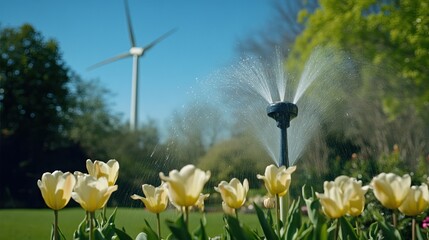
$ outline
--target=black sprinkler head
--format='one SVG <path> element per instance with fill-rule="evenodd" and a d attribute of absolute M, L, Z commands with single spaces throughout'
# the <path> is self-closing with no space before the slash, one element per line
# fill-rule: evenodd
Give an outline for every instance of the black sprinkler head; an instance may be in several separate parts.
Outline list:
<path fill-rule="evenodd" d="M 277 121 L 277 126 L 280 128 L 288 128 L 290 124 L 290 121 L 297 116 L 298 112 L 298 108 L 295 104 L 288 102 L 274 102 L 276 103 L 271 103 L 267 108 L 267 115 Z"/>

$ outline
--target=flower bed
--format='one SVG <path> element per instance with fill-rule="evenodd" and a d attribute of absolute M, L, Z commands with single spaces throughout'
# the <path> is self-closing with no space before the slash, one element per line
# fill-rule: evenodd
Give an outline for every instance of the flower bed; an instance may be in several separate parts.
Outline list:
<path fill-rule="evenodd" d="M 226 181 L 221 181 L 215 189 L 221 195 L 224 214 L 224 233 L 220 236 L 206 236 L 204 218 L 201 219 L 199 228 L 194 231 L 189 230 L 189 213 L 193 208 L 204 212 L 204 201 L 211 196 L 202 192 L 211 175 L 210 171 L 204 171 L 192 165 L 186 165 L 180 170 L 171 170 L 168 175 L 160 173 L 161 185 L 156 187 L 146 184 L 142 184 L 143 196 L 135 194 L 129 197 L 143 202 L 147 210 L 155 214 L 157 218 L 157 225 L 154 229 L 147 221 L 144 229 L 135 239 L 164 239 L 160 226 L 160 214 L 172 203 L 182 214 L 176 221 L 166 220 L 171 233 L 165 239 L 345 239 L 429 239 L 428 221 L 427 217 L 420 226 L 417 221 L 423 218 L 429 206 L 429 194 L 428 187 L 425 182 L 418 186 L 411 186 L 411 175 L 398 176 L 392 173 L 381 173 L 373 178 L 369 184 L 364 187 L 362 182 L 347 176 L 339 176 L 333 181 L 324 181 L 324 193 L 317 193 L 302 186 L 302 197 L 294 200 L 289 199 L 288 192 L 296 166 L 288 167 L 271 165 L 266 168 L 264 175 L 257 175 L 264 183 L 268 194 L 263 202 L 264 208 L 256 203 L 252 203 L 262 229 L 250 229 L 240 223 L 239 209 L 243 207 L 246 202 L 249 185 L 247 178 L 242 181 L 236 178 Z M 86 160 L 87 173 L 75 172 L 74 174 L 58 171 L 44 173 L 37 183 L 47 206 L 54 211 L 54 222 L 52 232 L 52 239 L 65 239 L 58 226 L 58 211 L 65 207 L 71 198 L 77 202 L 85 210 L 84 219 L 73 235 L 73 239 L 133 239 L 124 230 L 116 228 L 114 221 L 116 212 L 109 216 L 105 213 L 106 205 L 112 193 L 118 189 L 116 182 L 119 170 L 119 164 L 115 159 L 107 162 Z M 374 197 L 383 209 L 376 208 L 374 204 L 367 203 L 367 195 Z M 309 216 L 305 221 L 302 217 L 303 213 Z M 100 211 L 99 217 L 95 216 L 96 211 Z"/>

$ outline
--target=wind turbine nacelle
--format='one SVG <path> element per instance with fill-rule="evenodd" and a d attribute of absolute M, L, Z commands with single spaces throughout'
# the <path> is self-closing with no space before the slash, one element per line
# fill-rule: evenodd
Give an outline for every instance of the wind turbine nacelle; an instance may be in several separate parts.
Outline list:
<path fill-rule="evenodd" d="M 139 47 L 132 47 L 129 51 L 131 55 L 136 55 L 141 56 L 143 54 L 144 50 L 143 48 Z"/>

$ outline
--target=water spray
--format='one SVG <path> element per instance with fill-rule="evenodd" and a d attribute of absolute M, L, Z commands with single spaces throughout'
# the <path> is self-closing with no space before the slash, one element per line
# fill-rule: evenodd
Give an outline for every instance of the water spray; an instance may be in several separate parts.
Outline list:
<path fill-rule="evenodd" d="M 270 104 L 267 108 L 267 115 L 277 121 L 277 127 L 280 128 L 281 133 L 280 146 L 280 151 L 279 166 L 284 166 L 289 167 L 288 147 L 287 134 L 287 129 L 290 125 L 290 121 L 297 116 L 298 112 L 298 108 L 295 104 L 288 102 L 277 102 Z"/>

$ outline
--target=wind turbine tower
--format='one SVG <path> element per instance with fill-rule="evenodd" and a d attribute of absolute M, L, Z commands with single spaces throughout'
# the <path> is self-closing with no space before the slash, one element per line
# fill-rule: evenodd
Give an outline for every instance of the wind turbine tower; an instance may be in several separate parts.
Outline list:
<path fill-rule="evenodd" d="M 127 0 L 124 0 L 125 10 L 130 41 L 131 43 L 131 47 L 129 51 L 107 59 L 93 65 L 87 69 L 90 70 L 121 59 L 131 57 L 133 58 L 132 69 L 132 84 L 131 95 L 130 118 L 130 129 L 133 131 L 137 129 L 138 123 L 138 98 L 139 70 L 139 59 L 143 56 L 145 52 L 149 50 L 153 47 L 158 43 L 176 31 L 176 29 L 172 29 L 159 37 L 144 47 L 140 47 L 136 46 L 131 20 L 128 4 Z"/>

